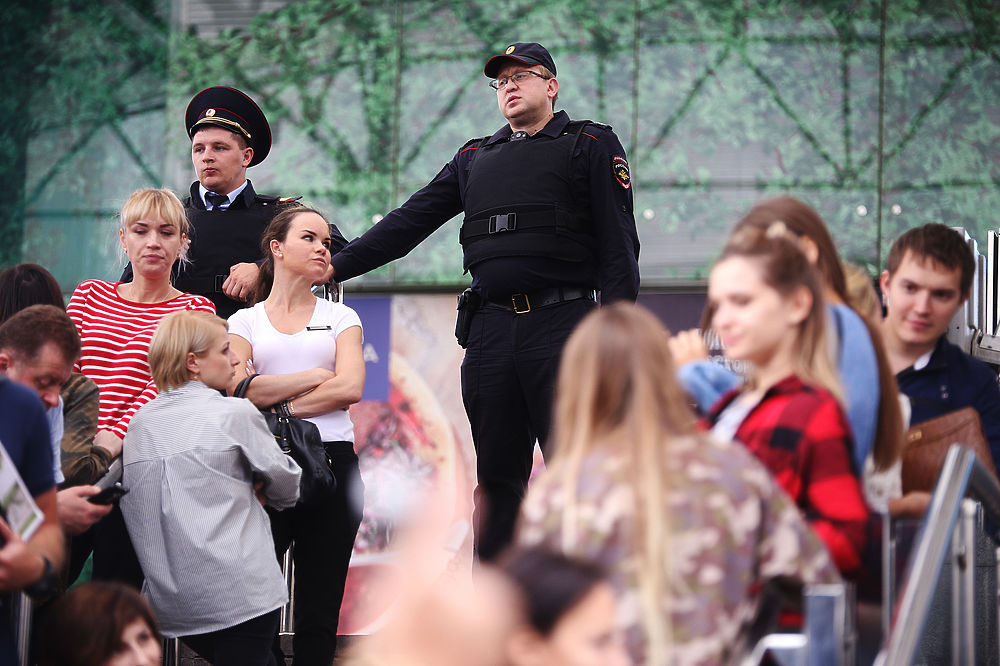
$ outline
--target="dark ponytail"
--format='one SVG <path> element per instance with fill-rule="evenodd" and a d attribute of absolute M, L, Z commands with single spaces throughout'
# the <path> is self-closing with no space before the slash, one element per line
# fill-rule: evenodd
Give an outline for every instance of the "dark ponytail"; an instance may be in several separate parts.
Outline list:
<path fill-rule="evenodd" d="M 249 300 L 249 304 L 253 305 L 266 299 L 270 293 L 274 278 L 274 258 L 270 248 L 270 243 L 274 240 L 284 242 L 293 219 L 301 213 L 314 213 L 326 220 L 322 213 L 306 206 L 296 204 L 284 208 L 272 219 L 261 238 L 261 251 L 264 259 L 260 266 L 257 282 Z"/>

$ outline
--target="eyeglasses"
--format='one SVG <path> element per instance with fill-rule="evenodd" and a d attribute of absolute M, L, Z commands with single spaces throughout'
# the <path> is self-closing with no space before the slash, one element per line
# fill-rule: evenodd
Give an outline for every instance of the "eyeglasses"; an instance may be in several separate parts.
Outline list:
<path fill-rule="evenodd" d="M 544 80 L 552 79 L 552 76 L 546 76 L 530 70 L 519 72 L 510 76 L 497 79 L 490 81 L 489 85 L 495 90 L 503 89 L 511 82 L 515 83 L 519 86 L 525 83 L 530 76 L 535 76 Z"/>

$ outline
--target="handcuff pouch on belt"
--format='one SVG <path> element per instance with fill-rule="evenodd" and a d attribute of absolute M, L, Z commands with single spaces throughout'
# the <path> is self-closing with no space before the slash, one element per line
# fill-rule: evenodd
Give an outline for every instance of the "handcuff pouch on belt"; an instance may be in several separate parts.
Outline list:
<path fill-rule="evenodd" d="M 467 345 L 472 321 L 475 311 L 479 309 L 481 304 L 481 297 L 479 293 L 471 288 L 467 288 L 458 296 L 457 317 L 455 333 L 458 344 L 464 349 Z"/>

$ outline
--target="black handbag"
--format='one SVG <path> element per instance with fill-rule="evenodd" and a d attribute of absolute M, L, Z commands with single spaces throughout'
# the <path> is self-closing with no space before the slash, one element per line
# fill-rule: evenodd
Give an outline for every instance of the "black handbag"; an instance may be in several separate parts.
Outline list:
<path fill-rule="evenodd" d="M 318 503 L 332 496 L 336 488 L 336 479 L 331 470 L 329 459 L 318 428 L 311 422 L 291 416 L 284 404 L 279 404 L 268 410 L 261 410 L 269 428 L 282 451 L 293 458 L 302 470 L 298 505 L 309 505 Z M 257 374 L 242 379 L 234 392 L 234 397 L 244 398 L 250 383 Z"/>

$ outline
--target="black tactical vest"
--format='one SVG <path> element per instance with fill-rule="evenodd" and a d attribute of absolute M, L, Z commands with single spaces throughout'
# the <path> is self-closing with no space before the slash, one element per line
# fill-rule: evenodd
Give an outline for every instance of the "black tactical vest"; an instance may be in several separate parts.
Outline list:
<path fill-rule="evenodd" d="M 596 260 L 596 244 L 589 212 L 577 206 L 572 190 L 572 158 L 580 134 L 588 121 L 577 121 L 569 123 L 559 137 L 540 135 L 517 141 L 505 141 L 487 145 L 484 138 L 473 158 L 464 195 L 466 216 L 460 232 L 465 271 L 485 260 L 502 257 L 549 257 L 560 260 L 576 262 Z"/>
<path fill-rule="evenodd" d="M 280 209 L 280 198 L 256 194 L 251 207 L 246 207 L 242 195 L 224 211 L 212 210 L 196 207 L 190 199 L 185 199 L 184 204 L 190 227 L 189 232 L 191 243 L 188 253 L 190 263 L 180 270 L 174 281 L 175 287 L 182 291 L 203 295 L 213 301 L 220 316 L 226 317 L 247 304 L 230 300 L 222 292 L 222 282 L 229 276 L 230 267 L 237 263 L 256 263 L 262 256 L 260 246 L 262 236 L 271 220 Z"/>

